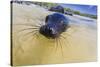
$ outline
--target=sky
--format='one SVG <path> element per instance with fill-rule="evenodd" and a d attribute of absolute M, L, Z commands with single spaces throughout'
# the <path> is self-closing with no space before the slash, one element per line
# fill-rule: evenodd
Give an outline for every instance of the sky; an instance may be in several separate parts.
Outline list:
<path fill-rule="evenodd" d="M 92 14 L 93 15 L 97 15 L 97 6 L 95 5 L 84 5 L 72 4 L 60 4 L 61 6 L 69 8 L 74 10 L 79 11 L 83 13 Z"/>

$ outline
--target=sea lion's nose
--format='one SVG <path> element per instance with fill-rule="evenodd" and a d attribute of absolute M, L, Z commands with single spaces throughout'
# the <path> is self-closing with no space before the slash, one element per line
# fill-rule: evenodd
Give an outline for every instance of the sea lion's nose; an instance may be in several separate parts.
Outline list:
<path fill-rule="evenodd" d="M 54 35 L 57 33 L 55 29 L 51 27 L 47 27 L 46 30 L 49 34 Z"/>

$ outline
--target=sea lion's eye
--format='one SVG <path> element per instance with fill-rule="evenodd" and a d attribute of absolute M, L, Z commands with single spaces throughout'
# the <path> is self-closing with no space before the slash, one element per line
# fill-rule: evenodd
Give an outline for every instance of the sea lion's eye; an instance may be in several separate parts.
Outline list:
<path fill-rule="evenodd" d="M 46 15 L 45 22 L 46 24 L 48 22 L 48 18 L 49 20 L 51 16 L 49 14 L 47 17 Z"/>
<path fill-rule="evenodd" d="M 48 20 L 48 18 L 50 16 L 46 16 L 45 21 L 46 24 Z"/>

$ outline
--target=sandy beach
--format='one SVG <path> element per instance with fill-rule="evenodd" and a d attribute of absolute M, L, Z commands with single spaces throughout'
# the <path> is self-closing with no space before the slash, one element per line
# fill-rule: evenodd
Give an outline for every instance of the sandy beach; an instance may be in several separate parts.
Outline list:
<path fill-rule="evenodd" d="M 12 12 L 13 16 L 12 21 L 13 19 L 12 25 L 13 23 L 13 29 L 12 33 L 13 39 L 12 37 L 13 41 L 11 42 L 13 42 L 12 46 L 14 46 L 10 49 L 12 49 L 13 55 L 12 57 L 14 66 L 15 65 L 28 65 L 45 64 L 52 64 L 57 63 L 55 64 L 62 63 L 85 62 L 92 61 L 96 61 L 97 55 L 97 21 L 96 19 L 92 19 L 90 18 L 77 15 L 71 16 L 67 15 L 65 16 L 69 18 L 70 27 L 67 31 L 63 33 L 64 38 L 62 37 L 56 41 L 57 40 L 48 39 L 42 35 L 36 30 L 36 35 L 32 35 L 35 33 L 33 32 L 32 34 L 33 29 L 31 29 L 33 24 L 33 26 L 39 25 L 43 25 L 45 22 L 45 17 L 50 14 L 55 13 L 50 11 L 49 11 L 39 6 L 33 4 L 31 5 L 24 5 L 13 3 L 13 8 Z M 28 29 L 23 31 L 20 31 L 24 29 Z"/>

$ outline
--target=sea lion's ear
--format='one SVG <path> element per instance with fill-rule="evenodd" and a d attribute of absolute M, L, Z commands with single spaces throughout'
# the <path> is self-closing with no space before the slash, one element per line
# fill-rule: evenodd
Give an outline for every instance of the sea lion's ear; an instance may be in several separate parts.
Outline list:
<path fill-rule="evenodd" d="M 50 15 L 46 16 L 45 23 L 47 23 L 49 18 L 49 16 Z"/>

